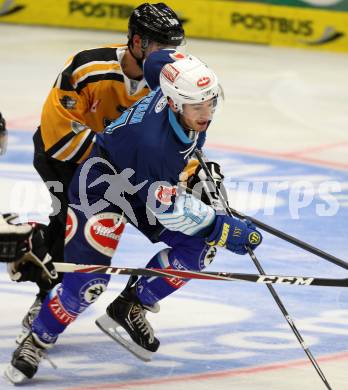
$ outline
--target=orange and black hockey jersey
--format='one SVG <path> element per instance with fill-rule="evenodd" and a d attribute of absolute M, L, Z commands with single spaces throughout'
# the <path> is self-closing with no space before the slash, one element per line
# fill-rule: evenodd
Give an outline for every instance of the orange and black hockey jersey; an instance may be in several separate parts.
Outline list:
<path fill-rule="evenodd" d="M 59 160 L 80 163 L 88 156 L 94 140 L 95 132 L 101 132 L 110 121 L 118 118 L 124 110 L 149 92 L 144 80 L 138 81 L 129 79 L 123 74 L 120 64 L 127 46 L 114 45 L 107 47 L 97 48 L 81 51 L 69 59 L 56 81 L 44 105 L 41 118 L 41 134 L 45 150 L 49 156 Z"/>

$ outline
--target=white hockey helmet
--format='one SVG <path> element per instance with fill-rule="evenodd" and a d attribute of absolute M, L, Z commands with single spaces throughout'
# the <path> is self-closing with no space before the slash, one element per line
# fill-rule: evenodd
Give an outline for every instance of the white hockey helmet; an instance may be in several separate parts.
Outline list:
<path fill-rule="evenodd" d="M 221 90 L 216 74 L 196 57 L 189 55 L 172 63 L 166 64 L 162 69 L 160 75 L 160 86 L 164 96 L 171 98 L 174 104 L 175 108 L 182 112 L 184 104 L 197 104 L 218 97 Z"/>

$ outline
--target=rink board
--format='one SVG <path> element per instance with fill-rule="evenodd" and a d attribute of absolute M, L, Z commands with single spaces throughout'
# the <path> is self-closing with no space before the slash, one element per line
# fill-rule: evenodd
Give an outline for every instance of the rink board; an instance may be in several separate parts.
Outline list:
<path fill-rule="evenodd" d="M 294 6 L 295 3 L 287 2 L 283 4 L 273 2 L 201 0 L 168 0 L 167 4 L 174 8 L 183 22 L 188 37 L 228 40 L 278 46 L 286 46 L 310 49 L 348 52 L 348 13 L 344 11 L 339 11 L 329 7 L 316 7 L 310 8 L 308 3 L 304 6 Z M 48 0 L 44 2 L 37 0 L 22 0 L 18 2 L 0 1 L 0 22 L 26 24 L 109 30 L 127 32 L 128 26 L 128 19 L 134 8 L 143 2 L 136 0 L 109 0 L 101 2 L 97 0 L 88 1 L 72 0 Z"/>

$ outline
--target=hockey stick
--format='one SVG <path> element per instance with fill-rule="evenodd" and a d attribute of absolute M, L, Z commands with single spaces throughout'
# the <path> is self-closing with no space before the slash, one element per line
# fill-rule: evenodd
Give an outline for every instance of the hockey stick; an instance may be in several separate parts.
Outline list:
<path fill-rule="evenodd" d="M 328 390 L 332 390 L 332 389 L 325 376 L 318 363 L 305 343 L 293 320 L 290 316 L 276 291 L 272 285 L 268 284 L 267 283 L 267 287 L 293 332 L 307 356 Z M 229 206 L 226 199 L 222 195 L 217 187 L 213 178 L 201 154 L 201 152 L 196 150 L 195 154 L 209 180 L 214 184 L 216 193 L 221 201 L 226 212 L 231 216 L 233 215 L 233 211 Z M 265 271 L 258 260 L 253 251 L 250 247 L 247 247 L 247 250 L 251 258 L 259 272 L 262 276 L 266 277 Z M 246 217 L 242 216 L 241 219 L 246 219 Z M 342 263 L 346 264 L 345 262 Z"/>
<path fill-rule="evenodd" d="M 89 273 L 98 274 L 121 275 L 133 275 L 153 277 L 160 277 L 186 279 L 193 279 L 219 281 L 242 281 L 265 284 L 280 284 L 302 286 L 314 286 L 337 287 L 348 287 L 348 279 L 335 279 L 300 276 L 268 275 L 221 272 L 199 272 L 183 270 L 169 269 L 145 268 L 123 268 L 110 266 L 96 265 L 88 265 L 69 263 L 53 263 L 57 272 Z"/>
<path fill-rule="evenodd" d="M 232 215 L 240 219 L 246 219 L 250 221 L 257 227 L 273 235 L 307 251 L 328 261 L 336 265 L 345 269 L 348 269 L 348 263 L 345 261 L 339 258 L 309 244 L 297 238 L 279 230 L 256 219 L 252 217 L 247 216 L 236 210 L 232 208 L 225 202 L 222 203 L 227 206 L 231 215 Z M 201 152 L 196 150 L 195 154 L 198 160 L 203 168 L 202 161 L 206 168 L 208 168 L 204 162 Z M 214 180 L 213 179 L 210 175 L 210 180 Z"/>

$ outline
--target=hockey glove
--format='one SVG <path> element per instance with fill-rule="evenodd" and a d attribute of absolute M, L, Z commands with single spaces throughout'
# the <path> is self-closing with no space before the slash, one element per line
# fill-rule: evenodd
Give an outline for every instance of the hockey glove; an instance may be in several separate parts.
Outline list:
<path fill-rule="evenodd" d="M 6 123 L 0 112 L 0 155 L 4 155 L 6 152 L 7 146 L 7 142 L 8 134 L 6 128 Z"/>
<path fill-rule="evenodd" d="M 197 160 L 191 160 L 185 169 L 188 177 L 186 185 L 188 189 L 192 191 L 192 194 L 202 200 L 205 204 L 210 205 L 216 210 L 219 209 L 223 209 L 218 195 L 216 189 L 221 192 L 224 198 L 227 199 L 227 195 L 226 190 L 223 184 L 224 175 L 221 172 L 220 166 L 215 162 L 207 162 L 206 164 L 213 179 L 214 179 L 214 183 L 211 182 L 204 170 L 201 166 Z"/>
<path fill-rule="evenodd" d="M 28 224 L 13 224 L 10 222 L 19 217 L 15 214 L 0 214 L 0 262 L 7 262 L 5 263 L 13 262 L 17 260 L 23 256 L 27 251 L 27 241 L 32 231 L 32 226 Z"/>
<path fill-rule="evenodd" d="M 49 255 L 44 236 L 46 226 L 41 224 L 32 223 L 32 233 L 27 241 L 27 251 L 20 259 L 12 263 L 8 264 L 8 270 L 11 280 L 19 282 L 26 281 L 31 281 L 37 283 L 44 288 L 49 288 L 52 283 L 52 279 L 57 279 L 58 275 L 55 269 L 50 255 Z"/>
<path fill-rule="evenodd" d="M 256 230 L 250 221 L 245 222 L 241 220 L 225 215 L 216 215 L 214 230 L 207 239 L 207 244 L 214 246 L 226 247 L 226 249 L 238 254 L 243 255 L 247 253 L 246 245 L 252 249 L 253 249 L 262 243 L 262 236 L 260 232 Z"/>

